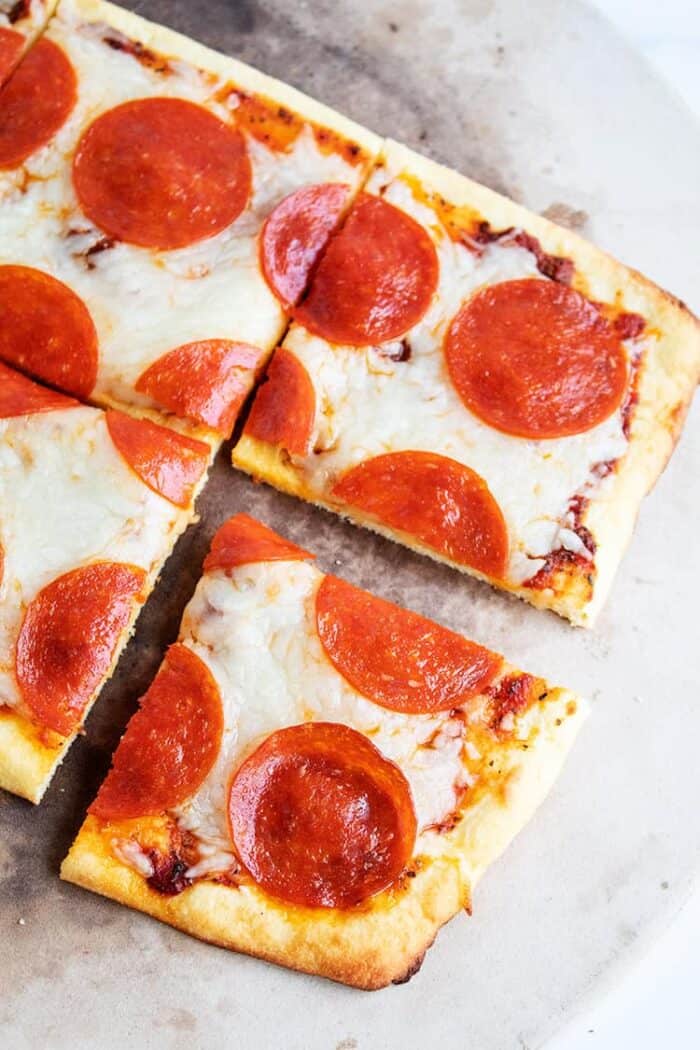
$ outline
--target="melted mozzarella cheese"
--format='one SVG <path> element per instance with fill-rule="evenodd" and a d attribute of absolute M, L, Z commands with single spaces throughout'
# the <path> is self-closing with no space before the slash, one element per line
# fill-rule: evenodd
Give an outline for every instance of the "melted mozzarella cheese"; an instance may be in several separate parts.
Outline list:
<path fill-rule="evenodd" d="M 151 406 L 151 400 L 134 392 L 134 385 L 147 366 L 172 348 L 201 339 L 225 338 L 249 343 L 264 350 L 272 349 L 285 324 L 284 312 L 264 279 L 259 262 L 258 233 L 271 208 L 293 190 L 313 182 L 341 181 L 356 186 L 362 173 L 336 153 L 320 151 L 309 126 L 304 128 L 288 152 L 280 156 L 252 138 L 246 138 L 253 172 L 253 191 L 247 207 L 232 225 L 215 236 L 197 244 L 169 252 L 152 251 L 120 242 L 87 255 L 88 250 L 103 243 L 103 233 L 87 220 L 76 201 L 71 179 L 71 162 L 77 142 L 88 125 L 105 110 L 125 101 L 156 95 L 182 98 L 202 105 L 223 119 L 230 119 L 236 96 L 228 107 L 216 99 L 225 82 L 179 61 L 171 61 L 168 73 L 158 73 L 124 51 L 112 49 L 103 41 L 109 26 L 81 22 L 65 1 L 46 34 L 67 53 L 78 77 L 78 100 L 73 112 L 49 145 L 33 154 L 19 170 L 0 174 L 0 262 L 16 262 L 46 270 L 72 287 L 88 306 L 98 331 L 100 350 L 99 372 L 94 397 Z"/>
<path fill-rule="evenodd" d="M 214 767 L 197 793 L 177 811 L 180 826 L 195 834 L 200 846 L 200 862 L 190 872 L 191 877 L 233 867 L 226 813 L 227 788 L 233 772 L 266 736 L 281 728 L 311 720 L 345 723 L 367 736 L 383 755 L 396 763 L 409 781 L 421 833 L 453 812 L 459 789 L 470 779 L 463 762 L 463 723 L 445 712 L 434 715 L 405 715 L 387 710 L 363 697 L 335 670 L 321 647 L 315 624 L 315 595 L 323 574 L 306 562 L 284 562 L 241 566 L 227 576 L 221 572 L 204 575 L 184 616 L 180 639 L 206 663 L 218 685 L 222 699 L 225 725 L 222 747 Z"/>
<path fill-rule="evenodd" d="M 152 573 L 169 552 L 182 512 L 146 486 L 122 459 L 108 433 L 103 412 L 92 408 L 80 407 L 0 421 L 0 545 L 5 556 L 0 589 L 0 705 L 22 706 L 14 674 L 14 647 L 26 607 L 43 587 L 60 575 L 97 560 L 130 563 Z"/>
<path fill-rule="evenodd" d="M 293 326 L 284 343 L 304 363 L 316 390 L 317 408 L 311 456 L 294 460 L 302 469 L 310 492 L 322 499 L 340 474 L 369 457 L 400 450 L 422 450 L 445 455 L 470 467 L 484 479 L 504 514 L 511 542 L 507 580 L 518 585 L 534 575 L 544 564 L 544 557 L 556 548 L 578 549 L 583 546 L 567 517 L 568 504 L 576 493 L 604 492 L 606 481 L 597 480 L 591 471 L 594 465 L 621 457 L 627 446 L 621 410 L 586 433 L 560 439 L 530 440 L 506 435 L 482 422 L 464 406 L 449 377 L 442 349 L 448 326 L 466 298 L 482 286 L 519 278 L 541 278 L 532 253 L 513 242 L 493 242 L 478 255 L 452 240 L 440 226 L 433 211 L 415 199 L 408 185 L 399 178 L 386 183 L 386 172 L 375 172 L 368 184 L 369 190 L 382 188 L 384 199 L 408 212 L 428 230 L 435 243 L 440 265 L 439 285 L 428 313 L 406 336 L 412 352 L 407 362 L 390 359 L 401 354 L 401 343 L 384 343 L 382 350 L 332 346 L 298 326 Z"/>

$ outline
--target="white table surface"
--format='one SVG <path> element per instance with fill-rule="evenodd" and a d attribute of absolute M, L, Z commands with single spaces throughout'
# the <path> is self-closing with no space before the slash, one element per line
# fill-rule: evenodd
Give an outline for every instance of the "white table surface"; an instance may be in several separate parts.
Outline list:
<path fill-rule="evenodd" d="M 593 1007 L 586 1009 L 547 1045 L 547 1050 L 665 1050 L 695 1050 L 700 1044 L 698 1028 L 698 988 L 700 984 L 700 892 L 697 892 L 650 952 L 619 986 Z M 658 73 L 665 77 L 700 120 L 700 2 L 694 0 L 592 0 L 595 4 L 644 55 Z M 697 300 L 690 306 L 697 311 L 699 304 Z"/>

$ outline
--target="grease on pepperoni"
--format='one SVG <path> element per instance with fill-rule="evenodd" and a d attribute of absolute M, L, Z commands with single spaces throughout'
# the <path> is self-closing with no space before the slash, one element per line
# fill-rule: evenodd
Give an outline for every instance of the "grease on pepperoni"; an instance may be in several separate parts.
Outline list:
<path fill-rule="evenodd" d="M 290 453 L 304 456 L 308 453 L 315 415 L 315 394 L 312 382 L 303 364 L 292 352 L 284 348 L 278 348 L 275 353 L 264 381 L 257 393 L 244 429 L 246 435 L 283 448 Z"/>
<path fill-rule="evenodd" d="M 332 496 L 363 511 L 377 521 L 417 539 L 440 555 L 497 579 L 502 578 L 505 572 L 509 548 L 507 528 L 501 511 L 483 479 L 469 468 L 447 457 L 420 451 L 403 451 L 378 456 L 364 461 L 344 474 L 333 487 Z"/>
<path fill-rule="evenodd" d="M 239 513 L 226 521 L 219 529 L 213 538 L 210 549 L 203 566 L 205 572 L 233 568 L 244 564 L 269 561 L 292 560 L 306 560 L 315 556 L 291 542 L 285 539 L 260 522 L 244 513 Z"/>
<path fill-rule="evenodd" d="M 207 468 L 211 450 L 206 443 L 190 438 L 145 419 L 137 419 L 117 410 L 111 410 L 106 413 L 106 424 L 115 447 L 134 472 L 154 491 L 176 505 L 182 507 L 188 506 L 197 485 Z"/>
<path fill-rule="evenodd" d="M 75 72 L 64 52 L 52 41 L 42 38 L 32 47 L 0 90 L 0 169 L 11 169 L 20 165 L 32 154 L 45 145 L 64 124 L 74 107 L 77 97 L 77 82 Z M 0 35 L 0 67 L 7 59 Z M 0 68 L 0 83 L 3 77 Z"/>
<path fill-rule="evenodd" d="M 302 187 L 284 198 L 268 216 L 261 231 L 260 250 L 263 273 L 271 289 L 284 306 L 288 308 L 297 304 L 307 286 L 309 278 L 342 214 L 348 199 L 350 187 L 340 183 L 328 183 Z"/>
<path fill-rule="evenodd" d="M 159 673 L 142 699 L 140 709 L 132 718 L 114 756 L 112 767 L 89 811 L 102 820 L 121 820 L 159 814 L 182 803 L 196 792 L 212 768 L 219 752 L 223 731 L 223 712 L 219 689 L 211 673 L 202 660 L 184 645 L 175 644 L 168 650 Z"/>
<path fill-rule="evenodd" d="M 228 809 L 232 837 L 237 854 L 254 881 L 268 894 L 298 906 L 337 908 L 351 907 L 394 884 L 412 856 L 416 834 L 416 818 L 409 786 L 398 766 L 383 757 L 370 740 L 343 724 L 310 722 L 274 732 L 245 760 L 234 776 L 229 789 Z"/>
<path fill-rule="evenodd" d="M 97 334 L 91 317 L 83 301 L 66 285 L 40 270 L 17 265 L 0 265 L 0 359 L 80 398 L 87 398 L 93 390 L 97 376 L 98 358 Z"/>
<path fill-rule="evenodd" d="M 337 671 L 362 695 L 388 709 L 410 714 L 427 714 L 457 708 L 484 690 L 502 664 L 502 657 L 415 613 L 383 600 L 334 576 L 325 576 L 316 595 L 316 626 L 324 651 Z"/>
<path fill-rule="evenodd" d="M 141 600 L 146 575 L 143 569 L 132 565 L 108 562 L 99 562 L 67 572 L 44 587 L 28 605 L 16 644 L 16 678 L 24 701 L 40 724 L 63 735 L 68 735 L 79 727 L 87 704 L 109 671 L 121 636 L 129 622 L 136 602 Z"/>
<path fill-rule="evenodd" d="M 180 346 L 164 354 L 142 373 L 135 386 L 136 391 L 145 394 L 173 413 L 202 423 L 225 435 L 231 432 L 241 406 L 250 388 L 253 377 L 262 357 L 262 351 L 250 345 L 222 339 L 213 339 L 194 342 Z"/>
<path fill-rule="evenodd" d="M 88 218 L 110 237 L 147 248 L 166 250 L 181 248 L 217 234 L 231 224 L 245 208 L 251 192 L 251 168 L 242 134 L 202 107 L 180 98 L 150 98 L 128 101 L 100 115 L 84 133 L 78 145 L 73 165 L 73 182 L 78 200 Z"/>
<path fill-rule="evenodd" d="M 380 198 L 363 193 L 357 198 L 342 229 L 332 238 L 316 272 L 308 295 L 295 312 L 296 319 L 307 329 L 333 343 L 360 346 L 377 344 L 400 337 L 420 321 L 429 307 L 438 282 L 439 266 L 435 248 L 427 232 L 409 215 Z"/>
<path fill-rule="evenodd" d="M 74 399 L 42 386 L 36 383 L 3 364 L 0 364 L 0 419 L 77 407 L 79 403 Z"/>
<path fill-rule="evenodd" d="M 587 431 L 609 417 L 620 405 L 626 389 L 628 373 L 625 352 L 614 329 L 594 305 L 571 287 L 539 279 L 519 279 L 485 287 L 465 303 L 452 322 L 445 341 L 445 354 L 452 381 L 465 406 L 488 425 L 514 436 L 537 439 L 563 437 Z"/>

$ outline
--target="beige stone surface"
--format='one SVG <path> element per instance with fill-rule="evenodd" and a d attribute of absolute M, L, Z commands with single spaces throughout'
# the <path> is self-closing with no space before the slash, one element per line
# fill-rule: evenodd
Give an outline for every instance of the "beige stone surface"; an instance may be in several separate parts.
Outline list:
<path fill-rule="evenodd" d="M 587 634 L 391 544 L 253 483 L 230 469 L 225 448 L 199 505 L 202 521 L 182 538 L 111 684 L 40 808 L 0 795 L 0 1031 L 8 1050 L 72 1048 L 196 1050 L 229 1046 L 294 1050 L 371 1050 L 441 1046 L 458 1050 L 532 1050 L 589 994 L 617 975 L 679 906 L 700 871 L 700 791 L 697 615 L 700 416 L 696 405 L 677 453 L 641 513 L 638 532 L 595 631 Z M 358 993 L 208 947 L 140 915 L 58 881 L 58 866 L 104 773 L 124 724 L 177 629 L 180 612 L 192 592 L 209 539 L 225 516 L 245 509 L 319 554 L 321 565 L 504 651 L 510 659 L 592 698 L 593 712 L 559 784 L 535 819 L 477 890 L 473 918 L 459 917 L 440 935 L 421 972 L 406 985 L 375 994 Z M 330 0 L 142 0 L 127 5 L 295 84 L 382 133 L 389 133 L 583 232 L 685 298 L 698 291 L 700 222 L 700 137 L 692 120 L 599 16 L 577 3 L 542 0 L 528 4 L 505 0 L 337 2 Z"/>

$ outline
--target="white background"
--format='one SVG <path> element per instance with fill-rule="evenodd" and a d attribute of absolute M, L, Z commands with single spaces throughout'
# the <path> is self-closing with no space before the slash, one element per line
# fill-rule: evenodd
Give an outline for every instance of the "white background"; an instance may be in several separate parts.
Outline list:
<path fill-rule="evenodd" d="M 547 1046 L 547 1050 L 675 1050 L 696 1050 L 700 1045 L 700 892 L 696 892 L 676 921 L 634 971 L 611 993 L 594 1008 L 585 1010 Z M 596 7 L 605 14 L 673 87 L 700 120 L 700 0 L 592 0 Z M 690 306 L 698 312 L 698 299 Z"/>

